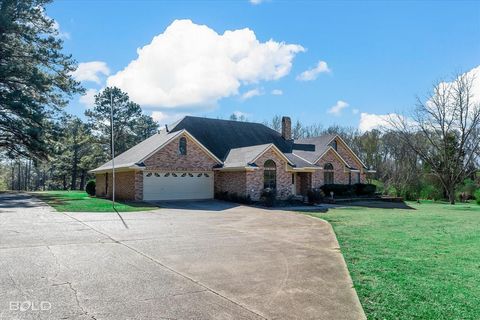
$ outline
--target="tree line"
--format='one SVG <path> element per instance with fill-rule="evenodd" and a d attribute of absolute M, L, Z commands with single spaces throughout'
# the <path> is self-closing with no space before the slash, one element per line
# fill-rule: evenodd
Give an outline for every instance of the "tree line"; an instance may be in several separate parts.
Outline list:
<path fill-rule="evenodd" d="M 119 154 L 158 131 L 158 125 L 150 116 L 143 114 L 139 105 L 129 99 L 128 95 L 117 88 L 107 88 L 95 96 L 95 106 L 84 113 L 86 121 L 65 112 L 64 108 L 74 95 L 85 93 L 83 87 L 71 75 L 78 65 L 71 55 L 63 53 L 63 43 L 54 20 L 46 16 L 44 8 L 49 0 L 1 0 L 0 5 L 0 189 L 25 190 L 66 189 L 83 189 L 89 177 L 88 171 L 105 162 L 111 155 L 110 107 L 113 99 L 113 120 L 115 124 L 113 139 L 116 143 L 115 155 Z M 385 128 L 362 133 L 351 127 L 333 126 L 325 128 L 320 124 L 306 125 L 297 120 L 292 127 L 293 138 L 318 136 L 324 134 L 340 134 L 368 167 L 377 170 L 369 178 L 385 192 L 410 199 L 423 198 L 447 198 L 453 204 L 459 192 L 469 192 L 478 187 L 478 176 L 480 153 L 480 107 L 474 98 L 472 88 L 474 79 L 466 74 L 458 74 L 449 82 L 440 82 L 434 85 L 430 94 L 424 100 L 419 99 L 411 115 L 392 116 Z M 276 130 L 281 131 L 281 117 L 276 116 L 265 124 Z M 231 120 L 246 121 L 245 115 L 231 115 Z"/>
<path fill-rule="evenodd" d="M 383 192 L 413 200 L 420 198 L 437 199 L 446 199 L 453 204 L 459 198 L 463 199 L 470 198 L 480 186 L 480 108 L 479 97 L 474 96 L 473 87 L 476 80 L 473 76 L 466 73 L 455 75 L 450 81 L 434 83 L 430 93 L 423 99 L 418 98 L 416 106 L 410 114 L 392 115 L 380 129 L 362 133 L 357 129 L 352 127 L 332 126 L 324 129 L 320 123 L 306 126 L 297 120 L 291 129 L 294 139 L 313 137 L 325 134 L 339 134 L 368 167 L 376 170 L 375 174 L 369 174 L 369 180 L 375 182 Z M 272 120 L 263 123 L 276 131 L 281 132 L 281 117 L 277 115 Z"/>

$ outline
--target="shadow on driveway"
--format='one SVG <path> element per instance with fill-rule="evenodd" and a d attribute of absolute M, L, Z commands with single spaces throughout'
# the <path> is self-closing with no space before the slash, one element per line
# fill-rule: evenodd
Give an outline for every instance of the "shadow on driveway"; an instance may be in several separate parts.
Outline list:
<path fill-rule="evenodd" d="M 222 211 L 234 208 L 240 206 L 239 204 L 233 203 L 217 200 L 178 200 L 174 201 L 161 201 L 149 202 L 155 204 L 162 208 L 174 209 L 189 210 L 212 211 Z"/>
<path fill-rule="evenodd" d="M 1 193 L 0 196 L 0 208 L 32 208 L 37 207 L 43 205 L 33 201 L 31 196 L 27 194 L 17 193 L 11 192 L 13 193 L 7 192 L 9 193 Z"/>

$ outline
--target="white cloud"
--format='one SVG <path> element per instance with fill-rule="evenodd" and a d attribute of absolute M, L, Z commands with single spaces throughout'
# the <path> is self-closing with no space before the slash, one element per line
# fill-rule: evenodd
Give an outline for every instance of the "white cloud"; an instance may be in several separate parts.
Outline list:
<path fill-rule="evenodd" d="M 257 5 L 262 3 L 263 2 L 265 1 L 263 0 L 249 0 L 250 3 L 254 5 Z"/>
<path fill-rule="evenodd" d="M 169 124 L 170 124 L 182 118 L 188 114 L 184 113 L 172 113 L 157 111 L 153 111 L 151 115 L 154 121 L 158 122 L 160 125 Z"/>
<path fill-rule="evenodd" d="M 337 103 L 328 110 L 327 113 L 337 116 L 341 115 L 342 110 L 348 107 L 350 105 L 346 102 L 341 100 L 338 100 Z"/>
<path fill-rule="evenodd" d="M 352 110 L 352 114 L 358 114 L 359 113 L 359 109 L 355 108 L 353 109 Z"/>
<path fill-rule="evenodd" d="M 265 42 L 260 42 L 253 31 L 247 28 L 233 31 L 226 30 L 222 35 L 204 25 L 198 25 L 189 20 L 175 20 L 163 33 L 155 36 L 149 44 L 137 50 L 138 57 L 122 70 L 108 78 L 107 82 L 109 86 L 115 85 L 128 93 L 132 100 L 144 106 L 170 108 L 190 106 L 201 107 L 214 105 L 219 99 L 237 94 L 239 89 L 243 85 L 282 78 L 290 72 L 292 61 L 296 54 L 305 50 L 302 46 L 269 40 Z"/>
<path fill-rule="evenodd" d="M 325 61 L 319 61 L 315 67 L 311 69 L 305 71 L 298 75 L 296 79 L 300 81 L 312 81 L 316 79 L 320 73 L 327 73 L 331 72 L 331 69 L 330 69 Z"/>
<path fill-rule="evenodd" d="M 236 117 L 241 119 L 241 118 L 245 119 L 249 116 L 251 115 L 248 113 L 247 113 L 240 111 L 234 111 L 233 113 Z"/>
<path fill-rule="evenodd" d="M 87 89 L 84 95 L 83 95 L 79 98 L 79 102 L 84 105 L 88 108 L 93 107 L 95 102 L 95 96 L 98 92 L 98 90 L 94 89 Z"/>
<path fill-rule="evenodd" d="M 374 129 L 387 129 L 392 127 L 388 120 L 391 118 L 395 118 L 399 116 L 395 113 L 387 114 L 371 114 L 362 112 L 360 116 L 359 129 L 362 133 Z"/>
<path fill-rule="evenodd" d="M 271 91 L 271 94 L 274 95 L 283 95 L 283 91 L 279 89 L 275 89 Z"/>
<path fill-rule="evenodd" d="M 469 76 L 473 77 L 474 80 L 472 86 L 472 91 L 473 99 L 474 103 L 480 103 L 480 65 L 467 72 Z"/>
<path fill-rule="evenodd" d="M 99 84 L 101 83 L 100 75 L 108 76 L 111 73 L 106 63 L 102 61 L 92 61 L 88 62 L 80 63 L 75 71 L 72 72 L 72 76 L 78 81 L 90 81 Z"/>
<path fill-rule="evenodd" d="M 365 132 L 374 129 L 392 129 L 392 126 L 388 120 L 391 119 L 403 119 L 407 124 L 411 128 L 415 128 L 419 125 L 414 119 L 401 115 L 395 113 L 385 114 L 377 114 L 361 113 L 360 117 L 359 128 L 360 132 Z M 480 65 L 465 73 L 474 79 L 471 90 L 473 103 L 478 105 L 480 102 Z M 449 82 L 444 82 L 439 84 L 439 86 L 447 86 L 453 83 Z M 427 106 L 432 102 L 426 101 Z"/>
<path fill-rule="evenodd" d="M 465 73 L 464 73 L 468 78 L 472 80 L 472 84 L 471 89 L 472 98 L 471 102 L 477 104 L 475 103 L 480 103 L 480 65 L 476 67 Z M 443 82 L 439 83 L 439 87 L 445 86 L 444 89 L 446 89 L 452 86 L 453 85 L 453 81 L 451 82 Z"/>
<path fill-rule="evenodd" d="M 242 94 L 241 98 L 242 100 L 246 100 L 254 97 L 257 96 L 263 95 L 263 93 L 260 89 L 256 88 L 251 90 L 250 90 Z"/>

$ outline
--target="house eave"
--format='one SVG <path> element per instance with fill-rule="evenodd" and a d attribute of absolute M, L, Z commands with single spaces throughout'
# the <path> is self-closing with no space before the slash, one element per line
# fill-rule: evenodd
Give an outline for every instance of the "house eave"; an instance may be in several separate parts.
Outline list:
<path fill-rule="evenodd" d="M 115 172 L 119 172 L 136 171 L 141 171 L 145 170 L 145 167 L 136 165 L 132 165 L 134 166 L 125 166 L 115 167 Z M 113 171 L 113 168 L 109 167 L 111 168 L 97 169 L 96 169 L 88 171 L 90 173 L 95 174 L 99 174 L 108 173 Z"/>
<path fill-rule="evenodd" d="M 257 167 L 245 166 L 239 166 L 237 167 L 228 167 L 216 168 L 212 169 L 215 171 L 226 172 L 230 172 L 247 171 L 253 171 L 261 169 Z"/>

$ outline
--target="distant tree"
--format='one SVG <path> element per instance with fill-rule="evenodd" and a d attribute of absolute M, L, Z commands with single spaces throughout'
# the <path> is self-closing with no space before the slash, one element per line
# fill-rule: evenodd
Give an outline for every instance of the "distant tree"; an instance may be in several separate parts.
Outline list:
<path fill-rule="evenodd" d="M 357 154 L 361 156 L 365 165 L 370 168 L 380 168 L 382 163 L 382 155 L 381 151 L 382 145 L 382 133 L 378 130 L 371 130 L 353 139 L 357 143 L 351 143 L 358 148 Z"/>
<path fill-rule="evenodd" d="M 411 117 L 399 116 L 392 117 L 389 122 L 402 140 L 409 146 L 440 180 L 451 204 L 455 204 L 455 192 L 458 184 L 471 174 L 472 168 L 478 168 L 478 156 L 480 148 L 480 140 L 478 134 L 480 126 L 480 105 L 474 102 L 472 87 L 474 79 L 467 74 L 457 75 L 451 82 L 443 82 L 437 83 L 425 101 L 418 99 L 417 107 Z"/>
<path fill-rule="evenodd" d="M 79 83 L 74 80 L 69 72 L 76 70 L 76 63 L 70 56 L 62 53 L 62 41 L 58 36 L 58 31 L 54 20 L 50 19 L 44 12 L 44 5 L 50 1 L 40 0 L 1 0 L 0 5 L 0 151 L 10 157 L 15 157 L 21 155 L 46 159 L 48 152 L 48 142 L 46 131 L 49 127 L 47 123 L 67 103 L 67 99 L 74 94 L 82 91 Z"/>
<path fill-rule="evenodd" d="M 292 133 L 293 139 L 299 139 L 304 137 L 304 130 L 303 126 L 299 120 L 298 119 L 295 123 L 295 124 L 292 129 Z"/>
<path fill-rule="evenodd" d="M 145 115 L 141 115 L 136 119 L 133 127 L 133 131 L 135 135 L 135 143 L 138 143 L 148 138 L 154 134 L 158 131 L 159 125 L 151 116 Z"/>
<path fill-rule="evenodd" d="M 248 121 L 247 117 L 243 114 L 239 114 L 239 115 L 235 113 L 232 113 L 229 118 L 229 120 L 235 121 L 239 121 L 243 122 Z"/>
<path fill-rule="evenodd" d="M 281 116 L 277 115 L 275 115 L 272 119 L 270 123 L 267 122 L 266 125 L 270 127 L 272 129 L 278 132 L 281 132 L 282 127 L 281 126 Z"/>
<path fill-rule="evenodd" d="M 129 99 L 128 94 L 115 87 L 108 87 L 95 96 L 95 104 L 93 108 L 85 112 L 89 123 L 98 142 L 101 144 L 107 155 L 111 155 L 111 128 L 110 124 L 111 112 L 111 100 L 110 93 L 112 94 L 113 104 L 114 137 L 115 145 L 115 155 L 122 153 L 133 146 L 144 138 L 154 133 L 159 127 L 150 116 L 143 115 L 140 106 Z"/>
<path fill-rule="evenodd" d="M 323 126 L 320 124 L 311 124 L 313 125 L 305 126 L 304 127 L 303 132 L 303 136 L 306 138 L 315 137 L 319 136 L 323 134 L 324 130 Z"/>
<path fill-rule="evenodd" d="M 62 153 L 58 156 L 65 158 L 62 160 L 69 165 L 67 169 L 69 171 L 70 179 L 70 190 L 76 190 L 78 186 L 77 182 L 80 168 L 80 163 L 83 157 L 88 155 L 91 151 L 91 145 L 93 141 L 90 131 L 87 125 L 82 122 L 79 118 L 71 116 L 67 116 L 63 122 L 63 129 L 64 127 L 61 143 L 64 149 Z"/>

